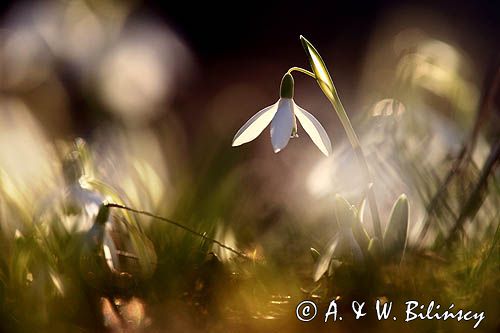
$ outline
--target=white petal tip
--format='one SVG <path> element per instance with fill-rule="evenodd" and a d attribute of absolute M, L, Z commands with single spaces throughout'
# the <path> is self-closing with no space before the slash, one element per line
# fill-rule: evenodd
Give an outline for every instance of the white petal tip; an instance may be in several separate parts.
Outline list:
<path fill-rule="evenodd" d="M 299 106 L 295 104 L 295 114 L 300 123 L 313 142 L 323 154 L 327 157 L 332 154 L 332 149 L 331 142 L 325 130 L 316 118 L 311 114 Z"/>
<path fill-rule="evenodd" d="M 279 153 L 281 150 L 282 149 L 274 149 L 274 153 Z"/>
<path fill-rule="evenodd" d="M 321 152 L 324 156 L 328 157 L 333 154 L 332 148 L 322 144 L 316 144 L 316 141 L 315 143 L 317 147 Z"/>
<path fill-rule="evenodd" d="M 263 109 L 258 112 L 247 121 L 238 131 L 234 137 L 232 142 L 232 146 L 235 147 L 251 141 L 255 139 L 264 129 L 270 123 L 274 116 L 277 110 L 278 103 L 276 103 Z"/>
<path fill-rule="evenodd" d="M 235 147 L 243 145 L 243 144 L 247 143 L 246 141 L 242 140 L 238 137 L 234 138 L 231 145 L 233 146 L 231 147 Z M 247 142 L 253 141 L 251 140 Z"/>

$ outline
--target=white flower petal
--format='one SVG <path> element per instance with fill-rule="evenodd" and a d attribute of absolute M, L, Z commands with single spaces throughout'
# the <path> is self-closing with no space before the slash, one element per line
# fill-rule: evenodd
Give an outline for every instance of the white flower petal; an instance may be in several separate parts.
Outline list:
<path fill-rule="evenodd" d="M 281 98 L 279 101 L 277 113 L 272 120 L 271 125 L 271 139 L 274 151 L 276 153 L 282 150 L 288 143 L 290 139 L 294 125 L 295 119 L 292 106 L 294 105 L 292 99 L 286 98 Z"/>
<path fill-rule="evenodd" d="M 264 130 L 271 121 L 276 113 L 278 109 L 278 102 L 261 110 L 249 119 L 238 131 L 233 139 L 232 146 L 238 146 L 253 140 Z"/>
<path fill-rule="evenodd" d="M 332 152 L 332 148 L 330 140 L 325 130 L 317 119 L 311 114 L 294 103 L 295 114 L 303 128 L 310 137 L 314 143 L 320 150 L 324 155 L 329 156 Z"/>

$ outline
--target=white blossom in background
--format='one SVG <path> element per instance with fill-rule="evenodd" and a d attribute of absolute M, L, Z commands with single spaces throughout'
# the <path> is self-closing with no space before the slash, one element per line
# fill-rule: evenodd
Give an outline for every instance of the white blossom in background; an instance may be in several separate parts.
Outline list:
<path fill-rule="evenodd" d="M 162 112 L 168 109 L 168 103 L 176 89 L 190 76 L 191 58 L 187 48 L 182 41 L 167 28 L 161 25 L 150 23 L 132 25 L 125 29 L 120 37 L 105 53 L 98 66 L 95 79 L 97 88 L 100 96 L 110 111 L 122 119 L 129 125 L 135 126 L 142 124 Z"/>

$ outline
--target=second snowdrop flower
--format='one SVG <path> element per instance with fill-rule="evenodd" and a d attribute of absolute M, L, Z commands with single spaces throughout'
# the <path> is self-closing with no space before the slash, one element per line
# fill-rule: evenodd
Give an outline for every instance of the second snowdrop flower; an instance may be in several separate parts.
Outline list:
<path fill-rule="evenodd" d="M 297 105 L 293 100 L 294 90 L 294 80 L 291 74 L 286 73 L 281 81 L 280 96 L 279 100 L 274 104 L 263 109 L 250 118 L 239 130 L 233 139 L 232 146 L 238 146 L 253 140 L 271 123 L 270 131 L 272 144 L 275 154 L 285 148 L 291 138 L 297 137 L 297 118 L 305 131 L 324 155 L 329 156 L 332 152 L 331 142 L 325 130 L 316 118 L 311 114 Z"/>

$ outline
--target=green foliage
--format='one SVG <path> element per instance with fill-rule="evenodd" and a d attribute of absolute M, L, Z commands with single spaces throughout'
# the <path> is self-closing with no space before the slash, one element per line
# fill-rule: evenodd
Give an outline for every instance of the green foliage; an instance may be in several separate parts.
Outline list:
<path fill-rule="evenodd" d="M 393 206 L 391 212 L 390 217 L 385 229 L 383 242 L 385 254 L 388 257 L 394 257 L 399 263 L 402 259 L 406 248 L 409 219 L 409 205 L 408 200 L 405 194 L 402 194 L 396 201 Z"/>
<path fill-rule="evenodd" d="M 368 251 L 370 255 L 374 258 L 380 258 L 383 252 L 380 240 L 376 237 L 374 237 L 370 239 L 368 247 Z"/>
<path fill-rule="evenodd" d="M 362 208 L 340 196 L 330 197 L 326 228 L 319 230 L 320 236 L 331 239 L 322 245 L 321 237 L 315 238 L 316 226 L 308 221 L 300 221 L 287 206 L 279 207 L 267 215 L 251 200 L 260 189 L 245 180 L 254 171 L 247 171 L 248 163 L 240 163 L 241 156 L 229 150 L 226 139 L 207 140 L 204 132 L 203 139 L 196 143 L 193 160 L 177 178 L 176 196 L 162 196 L 154 200 L 153 190 L 164 185 L 152 168 L 149 173 L 122 179 L 137 196 L 135 208 L 152 210 L 156 214 L 175 218 L 190 228 L 211 238 L 234 223 L 238 231 L 235 243 L 244 249 L 250 260 L 218 255 L 213 243 L 170 225 L 125 211 L 101 206 L 87 230 L 67 226 L 85 223 L 86 206 L 65 193 L 71 185 L 85 186 L 85 192 L 119 204 L 131 204 L 130 194 L 122 184 L 107 183 L 92 149 L 82 139 L 76 142 L 67 160 L 54 162 L 66 184 L 53 183 L 58 195 L 39 198 L 16 187 L 12 177 L 0 170 L 0 332 L 32 332 L 105 331 L 104 323 L 112 322 L 109 312 L 119 316 L 126 314 L 124 303 L 138 301 L 134 305 L 148 313 L 143 318 L 129 321 L 142 324 L 142 330 L 163 331 L 170 322 L 183 321 L 167 327 L 174 331 L 189 325 L 186 331 L 219 330 L 239 331 L 298 331 L 293 306 L 307 296 L 326 303 L 335 297 L 346 300 L 354 298 L 371 300 L 382 296 L 395 301 L 418 297 L 439 297 L 441 301 L 499 313 L 500 253 L 498 175 L 489 176 L 481 207 L 471 221 L 472 230 L 462 231 L 460 241 L 444 246 L 446 235 L 459 215 L 465 195 L 475 183 L 481 167 L 468 160 L 459 180 L 452 183 L 443 197 L 437 200 L 429 221 L 429 230 L 437 236 L 427 243 L 409 243 L 409 201 L 403 194 L 394 203 L 382 240 L 368 233 L 362 220 Z M 451 165 L 446 161 L 434 168 L 407 154 L 409 147 L 401 146 L 397 153 L 404 160 L 422 201 L 428 204 L 439 187 L 441 174 Z M 318 83 L 328 99 L 335 99 L 336 91 L 325 64 L 314 47 L 302 36 L 302 41 Z M 454 331 L 446 326 L 422 321 L 414 331 Z M 484 331 L 494 331 L 498 326 L 494 318 L 484 325 Z M 268 232 L 272 225 L 279 225 L 279 233 Z M 262 249 L 266 241 L 276 246 Z M 103 310 L 103 304 L 110 304 L 111 310 Z M 386 329 L 374 326 L 373 331 Z"/>
<path fill-rule="evenodd" d="M 311 255 L 312 258 L 315 263 L 320 259 L 321 255 L 316 249 L 311 247 L 310 249 Z"/>

